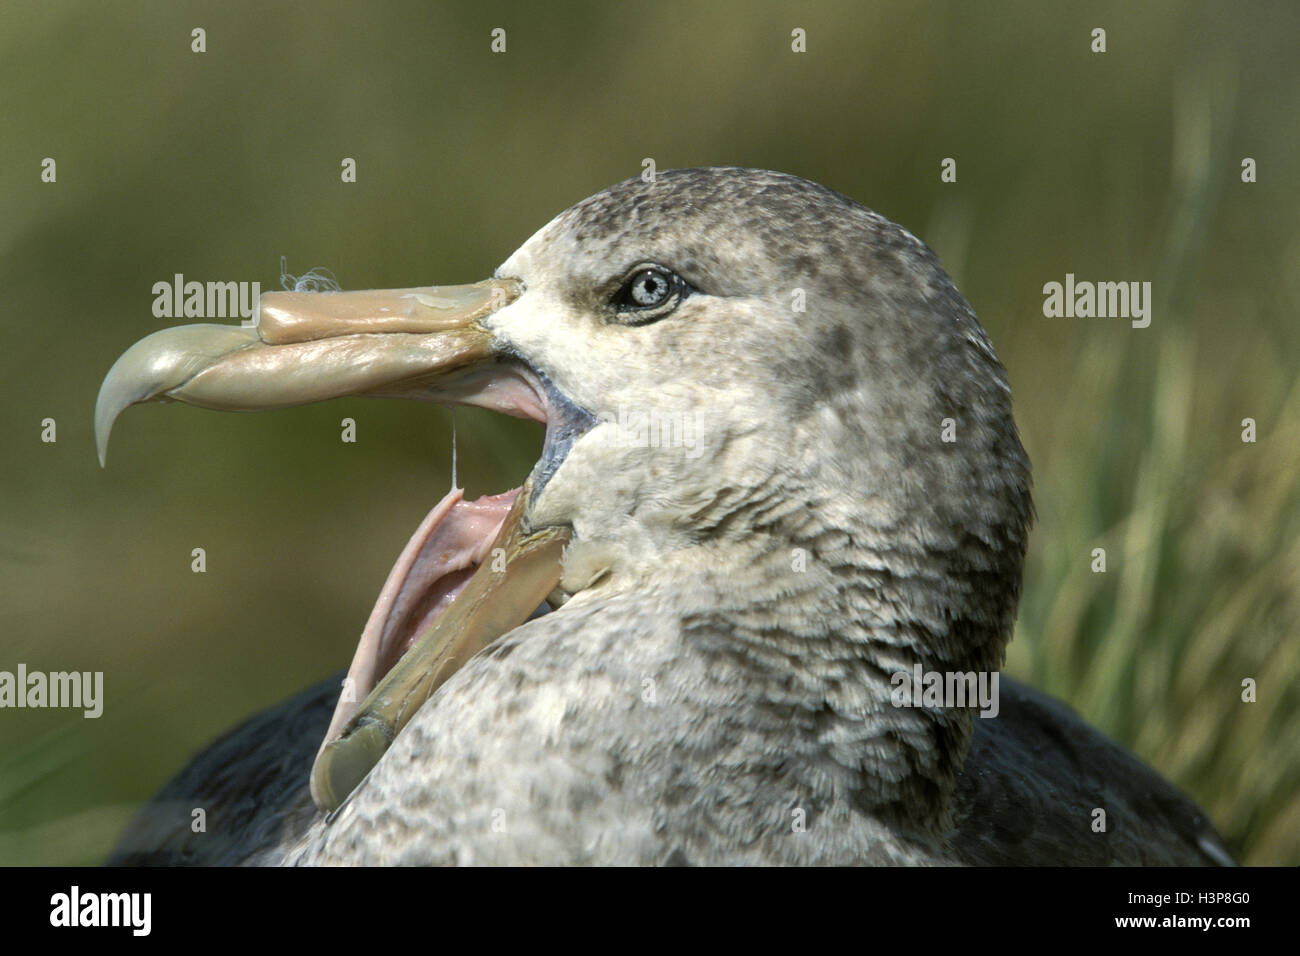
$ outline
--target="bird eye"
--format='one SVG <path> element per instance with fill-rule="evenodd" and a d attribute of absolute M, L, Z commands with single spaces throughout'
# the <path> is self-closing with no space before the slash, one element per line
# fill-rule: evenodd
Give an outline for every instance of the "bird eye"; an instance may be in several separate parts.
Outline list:
<path fill-rule="evenodd" d="M 670 293 L 670 282 L 667 276 L 651 270 L 646 270 L 636 275 L 629 285 L 629 300 L 638 307 L 652 307 L 662 304 L 668 297 Z"/>
<path fill-rule="evenodd" d="M 673 310 L 687 291 L 686 283 L 673 272 L 658 266 L 637 268 L 624 283 L 615 296 L 612 303 L 618 311 L 622 320 L 629 324 L 641 324 L 661 318 Z"/>

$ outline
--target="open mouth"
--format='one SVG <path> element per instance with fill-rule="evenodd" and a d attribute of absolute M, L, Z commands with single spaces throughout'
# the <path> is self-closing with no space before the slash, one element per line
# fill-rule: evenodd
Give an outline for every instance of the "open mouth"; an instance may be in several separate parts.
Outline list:
<path fill-rule="evenodd" d="M 113 421 L 131 403 L 174 400 L 209 408 L 242 409 L 283 407 L 351 394 L 411 398 L 484 407 L 547 425 L 542 457 L 521 487 L 468 502 L 454 487 L 427 515 L 401 552 L 366 623 L 311 777 L 312 798 L 324 810 L 335 811 L 370 771 L 421 705 L 471 657 L 529 618 L 549 597 L 558 604 L 562 554 L 571 530 L 531 527 L 529 507 L 576 441 L 596 419 L 568 400 L 544 375 L 497 345 L 480 320 L 514 301 L 523 291 L 517 280 L 497 279 L 468 286 L 352 292 L 264 294 L 254 327 L 195 325 L 163 330 L 136 343 L 121 356 L 102 385 L 96 408 L 96 432 L 102 462 Z"/>
<path fill-rule="evenodd" d="M 461 489 L 453 488 L 429 513 L 407 543 L 386 580 L 363 631 L 346 678 L 345 691 L 338 704 L 323 746 L 337 739 L 364 699 L 414 645 L 418 637 L 429 630 L 456 600 L 485 561 L 521 489 L 466 502 Z"/>
<path fill-rule="evenodd" d="M 559 588 L 562 552 L 570 537 L 567 529 L 530 530 L 527 519 L 528 505 L 594 418 L 568 402 L 531 370 L 515 370 L 541 400 L 500 410 L 531 418 L 539 409 L 547 430 L 542 456 L 523 486 L 468 502 L 457 487 L 436 504 L 410 538 L 389 575 L 366 624 L 312 774 L 312 795 L 322 809 L 335 809 L 367 774 L 416 711 L 450 676 L 478 652 L 534 614 L 560 604 L 567 597 Z"/>

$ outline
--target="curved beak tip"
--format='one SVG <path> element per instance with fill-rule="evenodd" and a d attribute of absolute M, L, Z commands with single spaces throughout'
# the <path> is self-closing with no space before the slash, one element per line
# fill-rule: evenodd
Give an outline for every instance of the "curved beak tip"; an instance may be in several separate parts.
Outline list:
<path fill-rule="evenodd" d="M 187 383 L 198 373 L 223 357 L 260 341 L 256 329 L 208 324 L 192 324 L 157 331 L 136 342 L 119 357 L 105 377 L 98 394 L 95 411 L 95 435 L 101 466 L 105 463 L 109 437 L 116 418 L 130 405 L 156 400 Z"/>

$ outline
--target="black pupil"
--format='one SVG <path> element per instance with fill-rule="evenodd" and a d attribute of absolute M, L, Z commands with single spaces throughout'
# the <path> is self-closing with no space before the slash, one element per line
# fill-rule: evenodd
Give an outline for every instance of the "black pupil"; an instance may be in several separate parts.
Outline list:
<path fill-rule="evenodd" d="M 645 272 L 633 283 L 632 298 L 638 305 L 654 305 L 663 300 L 668 290 L 668 284 L 666 278 L 654 272 Z"/>

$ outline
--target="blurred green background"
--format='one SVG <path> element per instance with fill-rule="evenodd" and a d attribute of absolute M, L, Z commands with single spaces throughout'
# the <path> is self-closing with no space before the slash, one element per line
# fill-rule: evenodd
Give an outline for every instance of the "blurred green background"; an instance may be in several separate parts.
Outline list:
<path fill-rule="evenodd" d="M 0 374 L 0 669 L 104 670 L 107 702 L 98 721 L 60 710 L 0 712 L 0 863 L 84 863 L 102 860 L 129 813 L 204 743 L 242 718 L 345 666 L 372 603 L 405 538 L 449 484 L 450 412 L 432 406 L 353 400 L 273 413 L 227 415 L 168 405 L 131 410 L 117 425 L 107 471 L 96 465 L 91 416 L 99 381 L 126 346 L 172 321 L 152 316 L 152 283 L 173 277 L 279 283 L 281 255 L 293 274 L 328 266 L 347 289 L 481 279 L 558 210 L 641 169 L 730 163 L 789 171 L 833 186 L 899 222 L 933 246 L 986 325 L 1010 374 L 1021 432 L 1034 464 L 1038 513 L 1010 670 L 1061 696 L 1195 796 L 1247 863 L 1300 863 L 1300 269 L 1299 6 L 1293 3 L 920 3 L 211 3 L 99 4 L 6 0 L 0 37 Z M 537 426 L 460 411 L 460 476 L 472 497 L 519 482 L 541 448 Z M 1153 281 L 1156 307 L 1149 330 L 1117 320 L 1043 318 L 1041 287 L 1069 271 L 1084 279 Z M 358 444 L 338 441 L 343 416 L 358 420 Z M 1107 548 L 1109 573 L 1089 572 L 1092 548 Z M 958 183 L 940 183 L 941 158 L 957 158 Z M 191 548 L 207 548 L 207 574 L 190 573 Z M 340 183 L 342 158 L 358 160 L 358 183 Z M 1258 160 L 1258 184 L 1239 181 L 1245 156 Z M 507 53 L 489 52 L 492 28 L 507 29 Z M 1090 53 L 1090 32 L 1105 27 L 1109 52 Z M 1239 701 L 1244 677 L 1258 680 L 1258 703 Z M 57 159 L 57 184 L 39 181 L 43 158 Z M 807 30 L 807 54 L 790 52 L 792 28 Z M 207 53 L 190 52 L 192 28 L 207 29 Z M 1244 417 L 1258 421 L 1258 443 L 1240 441 Z M 45 417 L 57 419 L 57 444 L 40 442 Z"/>

